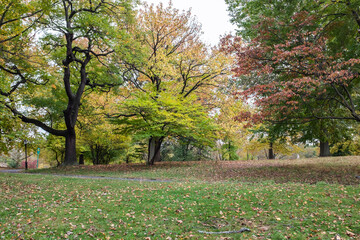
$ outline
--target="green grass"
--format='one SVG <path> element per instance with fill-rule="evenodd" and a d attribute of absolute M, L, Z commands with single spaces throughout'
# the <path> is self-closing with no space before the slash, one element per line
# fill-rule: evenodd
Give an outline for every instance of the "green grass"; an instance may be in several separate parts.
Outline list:
<path fill-rule="evenodd" d="M 173 182 L 144 182 L 98 179 L 82 179 L 41 175 L 6 174 L 0 172 L 0 238 L 7 239 L 169 239 L 315 239 L 332 239 L 338 235 L 343 239 L 358 239 L 360 235 L 360 186 L 352 182 L 348 185 L 340 184 L 333 184 L 317 179 L 316 183 L 308 183 L 297 181 L 274 180 L 255 175 L 252 182 L 242 182 L 233 176 L 227 178 L 214 176 L 217 181 L 207 182 L 207 177 L 212 171 L 195 176 L 210 165 L 201 166 L 190 163 L 184 165 L 180 164 L 175 170 L 165 163 L 157 167 L 128 170 L 128 173 L 108 169 L 107 174 L 114 176 L 145 176 L 149 178 L 166 178 L 172 173 L 177 172 L 181 177 L 192 176 L 184 181 L 177 180 Z M 266 172 L 264 164 L 253 163 L 234 170 L 239 173 L 241 169 L 249 174 L 259 168 L 263 174 L 271 175 L 273 168 Z M 239 230 L 244 227 L 250 228 L 251 232 L 236 234 L 222 234 L 212 235 L 199 233 L 198 230 L 211 232 Z M 286 173 L 292 179 L 297 163 L 271 167 L 283 170 L 282 177 Z M 95 169 L 86 168 L 74 170 L 70 173 L 82 173 L 91 172 Z M 346 168 L 350 160 L 346 161 L 337 165 Z M 212 174 L 227 173 L 217 170 L 214 166 Z M 306 166 L 318 165 L 310 161 L 305 163 Z M 359 166 L 353 163 L 355 174 Z M 329 164 L 331 169 L 335 164 Z M 335 170 L 329 170 L 330 175 Z M 305 165 L 298 163 L 301 167 Z"/>

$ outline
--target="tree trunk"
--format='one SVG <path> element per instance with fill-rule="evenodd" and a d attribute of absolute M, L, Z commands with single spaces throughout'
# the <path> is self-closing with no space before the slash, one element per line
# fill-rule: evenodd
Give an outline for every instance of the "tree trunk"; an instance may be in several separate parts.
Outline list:
<path fill-rule="evenodd" d="M 188 159 L 189 145 L 191 144 L 186 144 L 184 149 L 182 150 L 184 150 L 183 153 L 183 161 L 189 160 Z"/>
<path fill-rule="evenodd" d="M 269 152 L 268 160 L 269 159 L 275 159 L 275 155 L 273 149 L 273 143 L 270 143 Z"/>
<path fill-rule="evenodd" d="M 76 154 L 76 137 L 75 130 L 71 131 L 69 131 L 69 132 L 65 138 L 65 157 L 63 165 L 76 165 L 78 164 Z"/>
<path fill-rule="evenodd" d="M 160 151 L 162 142 L 164 138 L 162 137 L 152 137 L 149 139 L 148 150 L 148 154 L 147 165 L 152 165 L 156 162 L 160 162 L 161 160 Z"/>
<path fill-rule="evenodd" d="M 320 141 L 320 155 L 318 156 L 322 157 L 326 157 L 331 156 L 329 144 L 329 142 L 324 142 Z"/>
<path fill-rule="evenodd" d="M 84 154 L 81 154 L 79 157 L 79 165 L 84 165 Z"/>

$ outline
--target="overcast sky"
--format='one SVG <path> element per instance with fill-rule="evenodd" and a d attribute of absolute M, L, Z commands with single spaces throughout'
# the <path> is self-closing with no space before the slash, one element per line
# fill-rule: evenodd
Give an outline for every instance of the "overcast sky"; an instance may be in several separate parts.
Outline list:
<path fill-rule="evenodd" d="M 185 10 L 192 9 L 192 14 L 197 16 L 198 20 L 202 25 L 202 30 L 204 33 L 202 39 L 207 43 L 214 45 L 218 43 L 220 35 L 224 35 L 226 33 L 234 32 L 234 26 L 230 23 L 230 19 L 226 10 L 227 8 L 224 0 L 172 0 L 174 7 L 181 10 Z M 150 4 L 152 3 L 157 4 L 161 2 L 167 7 L 169 0 L 143 0 Z"/>

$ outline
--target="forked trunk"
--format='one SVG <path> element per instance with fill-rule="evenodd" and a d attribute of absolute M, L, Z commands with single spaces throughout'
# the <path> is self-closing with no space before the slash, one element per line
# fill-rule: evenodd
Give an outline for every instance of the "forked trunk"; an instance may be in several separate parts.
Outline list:
<path fill-rule="evenodd" d="M 326 157 L 331 156 L 329 144 L 329 142 L 324 142 L 320 141 L 320 155 L 318 156 L 322 157 Z"/>
<path fill-rule="evenodd" d="M 147 165 L 152 165 L 156 162 L 160 162 L 161 160 L 160 151 L 162 142 L 164 138 L 162 137 L 152 137 L 149 139 L 148 150 L 148 154 Z"/>

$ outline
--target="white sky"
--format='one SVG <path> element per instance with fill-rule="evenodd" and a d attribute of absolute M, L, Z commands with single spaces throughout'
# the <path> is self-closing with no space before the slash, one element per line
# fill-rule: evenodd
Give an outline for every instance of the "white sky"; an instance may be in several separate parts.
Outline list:
<path fill-rule="evenodd" d="M 202 39 L 207 43 L 212 45 L 216 45 L 219 41 L 220 36 L 230 32 L 234 32 L 235 27 L 230 23 L 230 17 L 228 16 L 227 7 L 224 0 L 172 0 L 173 6 L 178 9 L 183 10 L 189 10 L 191 7 L 192 14 L 196 16 L 198 20 L 202 25 L 202 29 L 203 33 Z M 143 0 L 149 4 L 153 3 L 156 5 L 161 2 L 163 2 L 164 6 L 168 6 L 169 0 Z"/>

